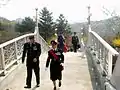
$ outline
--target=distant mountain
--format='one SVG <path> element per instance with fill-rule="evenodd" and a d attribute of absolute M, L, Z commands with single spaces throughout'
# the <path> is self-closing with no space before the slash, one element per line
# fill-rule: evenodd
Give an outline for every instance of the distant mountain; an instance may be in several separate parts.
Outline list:
<path fill-rule="evenodd" d="M 76 23 L 71 25 L 72 31 L 73 32 L 81 32 L 81 30 L 84 26 L 87 27 L 87 23 Z"/>
<path fill-rule="evenodd" d="M 113 36 L 117 33 L 120 32 L 120 17 L 116 17 L 118 16 L 114 17 L 104 20 L 98 21 L 91 21 L 91 29 L 96 32 L 101 36 L 103 37 L 108 36 Z M 87 22 L 82 22 L 84 23 L 76 23 L 71 25 L 72 29 L 72 32 L 75 32 L 73 31 L 77 32 L 81 32 L 83 27 L 86 32 L 88 31 L 88 27 Z"/>

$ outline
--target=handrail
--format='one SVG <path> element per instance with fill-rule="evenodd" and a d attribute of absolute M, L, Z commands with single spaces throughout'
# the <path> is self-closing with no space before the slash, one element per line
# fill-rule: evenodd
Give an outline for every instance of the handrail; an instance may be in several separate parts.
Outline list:
<path fill-rule="evenodd" d="M 37 16 L 37 12 L 36 14 L 36 22 L 37 20 L 35 28 L 34 33 L 26 34 L 18 37 L 14 39 L 8 41 L 4 43 L 0 44 L 0 76 L 1 74 L 5 75 L 6 69 L 10 67 L 14 64 L 17 64 L 19 59 L 22 57 L 23 47 L 24 43 L 26 43 L 29 36 L 35 36 L 35 40 L 39 43 L 41 44 L 42 53 L 45 53 L 49 48 L 49 47 L 46 41 L 41 37 L 39 33 L 38 23 Z M 37 9 L 35 10 L 37 11 Z"/>
<path fill-rule="evenodd" d="M 91 33 L 102 43 L 105 47 L 106 48 L 114 55 L 118 55 L 119 53 L 113 48 L 103 39 L 95 32 L 94 31 L 90 31 L 90 33 Z"/>
<path fill-rule="evenodd" d="M 0 57 L 0 76 L 2 72 L 2 75 L 5 75 L 6 69 L 10 67 L 15 63 L 17 63 L 19 59 L 20 59 L 22 55 L 22 51 L 23 45 L 27 40 L 27 39 L 29 36 L 33 36 L 34 35 L 37 42 L 37 39 L 40 44 L 41 44 L 42 48 L 41 46 L 42 50 L 42 52 L 45 53 L 46 53 L 46 52 L 49 48 L 48 43 L 39 35 L 38 30 L 37 26 L 35 29 L 37 32 L 32 33 L 23 35 L 16 38 L 8 41 L 4 43 L 0 44 L 0 54 L 1 52 Z"/>
<path fill-rule="evenodd" d="M 8 45 L 9 44 L 10 44 L 23 38 L 27 37 L 31 35 L 31 36 L 35 34 L 33 33 L 29 34 L 28 34 L 20 36 L 14 39 L 8 41 L 4 43 L 0 44 L 0 48 L 1 48 Z"/>
<path fill-rule="evenodd" d="M 116 57 L 120 54 L 111 46 L 102 38 L 95 32 L 91 30 L 91 27 L 89 27 L 88 40 L 88 45 L 91 49 L 89 50 L 92 50 L 90 53 L 94 52 L 94 54 L 90 54 L 95 56 L 95 60 L 94 58 L 93 60 L 95 64 L 94 64 L 96 67 L 99 73 L 98 73 L 101 77 L 98 78 L 102 81 L 99 82 L 103 83 L 102 79 L 103 81 L 103 78 L 105 83 L 106 81 L 106 84 L 104 84 L 105 89 L 106 88 L 105 90 L 114 90 L 114 87 L 112 86 L 110 82 L 108 82 L 110 79 L 113 73 L 114 67 L 113 68 L 113 63 L 117 62 L 116 61 L 114 58 L 115 55 Z M 111 89 L 112 87 L 113 89 Z"/>

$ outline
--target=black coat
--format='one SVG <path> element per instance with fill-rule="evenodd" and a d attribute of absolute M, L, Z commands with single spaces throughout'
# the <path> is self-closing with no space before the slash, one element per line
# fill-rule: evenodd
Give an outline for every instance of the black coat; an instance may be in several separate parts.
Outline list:
<path fill-rule="evenodd" d="M 63 51 L 64 47 L 64 43 L 65 41 L 62 35 L 60 35 L 59 37 L 58 35 L 58 40 L 57 41 L 59 42 L 58 47 L 60 49 Z"/>
<path fill-rule="evenodd" d="M 72 36 L 72 44 L 77 45 L 79 42 L 78 36 Z"/>
<path fill-rule="evenodd" d="M 53 50 L 54 53 L 58 56 L 58 60 L 55 59 L 53 55 L 52 55 L 50 51 L 52 50 L 52 49 L 48 51 L 48 56 L 46 64 L 46 67 L 48 67 L 50 62 L 50 78 L 52 81 L 59 79 L 57 80 L 61 80 L 62 78 L 62 73 L 60 65 L 62 63 L 64 63 L 64 56 L 61 50 L 57 49 L 58 50 Z"/>
<path fill-rule="evenodd" d="M 26 63 L 27 66 L 38 65 L 39 65 L 39 57 L 41 53 L 41 45 L 40 44 L 36 42 L 32 44 L 31 45 L 28 41 L 26 44 L 25 42 L 23 49 L 22 62 L 24 62 L 26 54 L 27 54 L 27 58 Z M 34 62 L 33 59 L 36 58 L 37 60 L 37 62 Z"/>

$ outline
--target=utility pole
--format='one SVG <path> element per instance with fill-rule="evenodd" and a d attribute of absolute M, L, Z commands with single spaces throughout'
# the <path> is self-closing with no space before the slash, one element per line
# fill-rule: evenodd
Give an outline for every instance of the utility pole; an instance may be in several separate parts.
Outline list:
<path fill-rule="evenodd" d="M 36 25 L 38 28 L 38 17 L 37 16 L 38 12 L 38 8 L 34 9 L 36 10 Z"/>
<path fill-rule="evenodd" d="M 90 18 L 91 18 L 90 8 L 92 7 L 88 6 L 87 9 L 88 7 L 88 16 L 87 20 L 88 20 L 89 31 L 91 31 L 91 25 L 90 27 L 91 22 Z"/>
<path fill-rule="evenodd" d="M 90 21 L 91 13 L 90 12 L 90 8 L 92 7 L 88 6 L 87 9 L 88 7 L 88 19 L 87 17 L 88 23 L 88 42 L 87 46 L 90 47 L 91 45 L 91 38 L 92 40 L 91 36 L 90 31 L 91 33 L 91 28 L 90 23 L 91 25 Z"/>
<path fill-rule="evenodd" d="M 91 15 L 90 10 L 91 7 L 90 6 L 86 7 L 88 8 L 88 16 L 87 21 L 88 19 L 88 25 L 90 25 L 90 19 Z"/>
<path fill-rule="evenodd" d="M 38 9 L 39 8 L 34 9 L 36 10 L 36 23 L 35 30 L 35 34 L 38 34 L 39 36 L 39 32 L 38 23 L 38 16 L 37 18 L 38 14 L 37 16 L 38 12 L 37 13 Z"/>

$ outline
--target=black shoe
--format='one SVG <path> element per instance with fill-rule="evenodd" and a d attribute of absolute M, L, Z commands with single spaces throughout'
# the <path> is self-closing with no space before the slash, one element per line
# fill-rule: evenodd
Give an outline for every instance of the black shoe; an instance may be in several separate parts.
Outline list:
<path fill-rule="evenodd" d="M 39 83 L 38 85 L 37 83 L 36 87 L 40 87 Z"/>
<path fill-rule="evenodd" d="M 61 87 L 61 82 L 59 82 L 59 87 Z"/>
<path fill-rule="evenodd" d="M 26 86 L 23 88 L 31 88 L 31 86 Z"/>
<path fill-rule="evenodd" d="M 55 86 L 54 89 L 55 90 L 57 90 Z"/>

